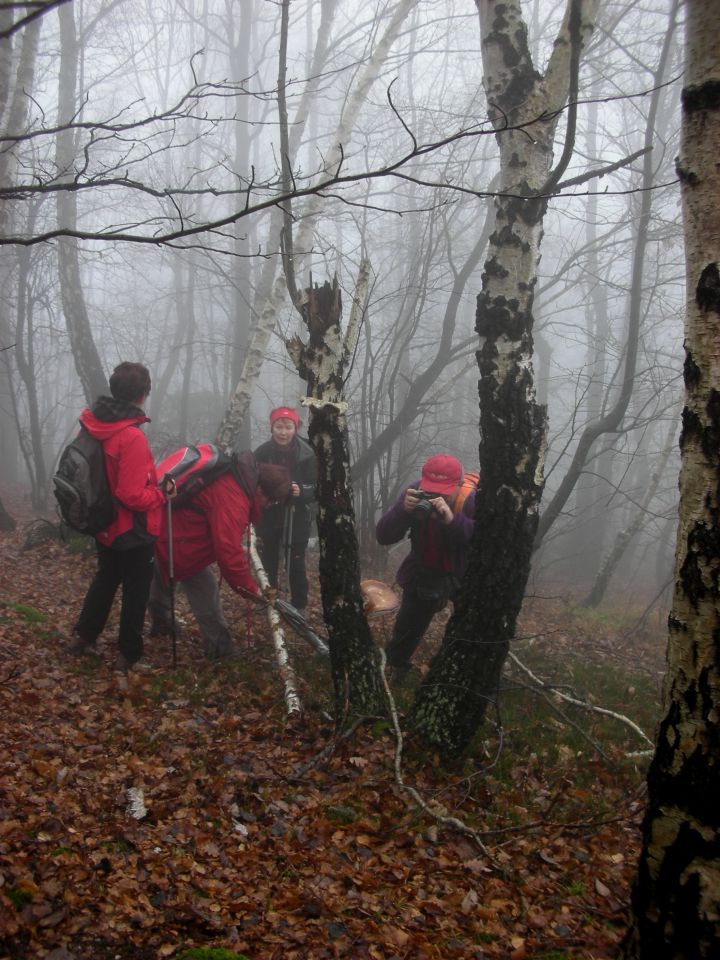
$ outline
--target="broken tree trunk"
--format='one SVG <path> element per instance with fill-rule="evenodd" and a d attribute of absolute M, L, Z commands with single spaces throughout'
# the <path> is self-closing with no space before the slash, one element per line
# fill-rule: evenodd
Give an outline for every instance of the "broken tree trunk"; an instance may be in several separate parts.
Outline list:
<path fill-rule="evenodd" d="M 318 529 L 320 545 L 320 578 L 324 617 L 329 632 L 331 666 L 338 722 L 345 724 L 351 715 L 380 713 L 383 703 L 377 667 L 377 652 L 364 611 L 360 583 L 360 567 L 350 472 L 347 428 L 345 416 L 347 407 L 343 397 L 346 368 L 352 357 L 367 287 L 369 265 L 363 261 L 348 329 L 344 338 L 341 329 L 341 295 L 337 281 L 308 287 L 302 313 L 309 335 L 306 344 L 298 336 L 287 342 L 287 349 L 300 375 L 308 384 L 308 395 L 303 402 L 310 410 L 309 438 L 318 459 Z"/>

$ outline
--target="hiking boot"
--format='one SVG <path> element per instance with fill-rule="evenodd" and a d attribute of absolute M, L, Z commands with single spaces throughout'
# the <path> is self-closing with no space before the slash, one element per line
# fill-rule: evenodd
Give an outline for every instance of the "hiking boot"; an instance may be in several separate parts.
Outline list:
<path fill-rule="evenodd" d="M 123 653 L 119 653 L 113 665 L 113 671 L 126 675 L 130 672 L 139 673 L 144 673 L 149 672 L 152 668 L 147 664 L 140 661 L 130 662 Z"/>
<path fill-rule="evenodd" d="M 86 640 L 79 635 L 77 631 L 73 631 L 71 642 L 67 645 L 66 649 L 67 653 L 73 656 L 91 655 L 95 653 L 95 640 Z"/>
<path fill-rule="evenodd" d="M 121 653 L 117 655 L 112 668 L 114 672 L 118 672 L 127 675 L 134 665 Z"/>

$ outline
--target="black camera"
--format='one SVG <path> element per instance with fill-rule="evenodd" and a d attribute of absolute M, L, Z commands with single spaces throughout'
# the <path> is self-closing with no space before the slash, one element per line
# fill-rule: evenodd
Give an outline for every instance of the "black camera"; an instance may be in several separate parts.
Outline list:
<path fill-rule="evenodd" d="M 425 491 L 419 490 L 416 494 L 418 501 L 413 509 L 413 515 L 418 517 L 425 518 L 429 517 L 435 508 L 430 501 L 436 498 L 438 494 L 430 493 Z"/>

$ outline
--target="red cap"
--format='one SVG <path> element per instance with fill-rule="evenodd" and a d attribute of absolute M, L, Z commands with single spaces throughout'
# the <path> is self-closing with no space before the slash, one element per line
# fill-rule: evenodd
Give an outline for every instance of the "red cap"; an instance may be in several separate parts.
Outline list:
<path fill-rule="evenodd" d="M 271 426 L 277 420 L 283 418 L 291 420 L 295 425 L 296 429 L 298 428 L 300 423 L 299 416 L 294 409 L 287 407 L 278 407 L 271 411 L 270 416 L 270 422 Z"/>
<path fill-rule="evenodd" d="M 461 462 L 455 457 L 444 454 L 438 454 L 428 459 L 422 469 L 422 476 L 420 484 L 420 489 L 426 492 L 442 495 L 452 495 L 463 481 L 464 471 Z"/>

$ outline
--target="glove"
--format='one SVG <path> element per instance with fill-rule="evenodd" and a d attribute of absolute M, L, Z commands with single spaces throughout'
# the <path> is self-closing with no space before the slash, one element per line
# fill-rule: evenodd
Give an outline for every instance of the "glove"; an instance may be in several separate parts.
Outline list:
<path fill-rule="evenodd" d="M 175 479 L 169 474 L 165 474 L 160 484 L 161 489 L 167 500 L 173 500 L 177 495 L 177 488 Z"/>

